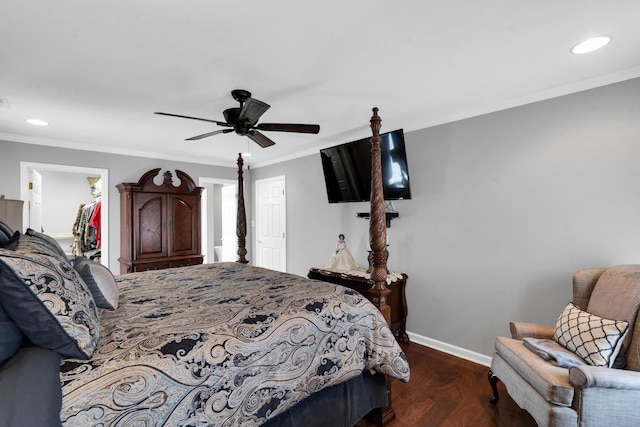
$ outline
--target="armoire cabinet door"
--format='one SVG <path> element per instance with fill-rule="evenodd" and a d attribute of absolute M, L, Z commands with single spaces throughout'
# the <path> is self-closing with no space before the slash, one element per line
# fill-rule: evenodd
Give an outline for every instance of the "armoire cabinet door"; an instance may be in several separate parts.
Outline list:
<path fill-rule="evenodd" d="M 167 198 L 166 194 L 156 193 L 148 193 L 140 192 L 134 194 L 133 207 L 134 219 L 134 234 L 133 238 L 135 259 L 164 257 L 168 256 L 166 221 L 167 202 Z"/>
<path fill-rule="evenodd" d="M 200 233 L 198 233 L 200 221 L 200 201 L 198 196 L 181 194 L 176 195 L 170 194 L 168 197 L 168 217 L 170 226 L 173 232 L 169 234 L 169 256 L 188 255 L 196 255 L 200 254 Z"/>

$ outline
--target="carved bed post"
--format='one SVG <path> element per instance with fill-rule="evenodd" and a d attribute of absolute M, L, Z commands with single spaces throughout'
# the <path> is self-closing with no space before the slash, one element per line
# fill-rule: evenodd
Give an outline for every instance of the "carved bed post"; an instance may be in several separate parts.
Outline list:
<path fill-rule="evenodd" d="M 236 232 L 238 239 L 238 247 L 237 252 L 238 258 L 236 262 L 246 264 L 249 262 L 245 257 L 247 253 L 246 246 L 246 216 L 244 200 L 243 185 L 243 163 L 242 153 L 240 153 L 237 161 L 238 167 L 238 185 L 237 208 L 237 219 Z"/>
<path fill-rule="evenodd" d="M 378 115 L 378 108 L 373 108 L 373 115 L 370 120 L 370 125 L 373 135 L 371 139 L 372 167 L 369 238 L 373 263 L 370 275 L 373 285 L 367 291 L 371 296 L 372 301 L 381 312 L 388 324 L 391 325 L 391 319 L 390 308 L 387 304 L 387 295 L 392 291 L 386 287 L 387 274 L 386 255 L 386 224 L 384 195 L 382 181 L 382 169 L 380 139 L 379 133 L 381 126 L 381 119 Z M 389 405 L 376 411 L 375 419 L 379 425 L 385 426 L 395 418 L 395 412 L 392 406 L 391 380 L 386 376 L 386 381 Z"/>
<path fill-rule="evenodd" d="M 387 273 L 386 258 L 386 223 L 384 197 L 382 179 L 381 153 L 379 132 L 381 127 L 381 120 L 378 114 L 378 108 L 373 108 L 373 115 L 370 120 L 373 136 L 371 140 L 372 164 L 372 174 L 369 235 L 373 261 L 371 279 L 375 284 L 368 290 L 375 305 L 379 308 L 386 320 L 390 325 L 390 308 L 386 303 L 387 296 L 391 291 L 386 288 Z"/>

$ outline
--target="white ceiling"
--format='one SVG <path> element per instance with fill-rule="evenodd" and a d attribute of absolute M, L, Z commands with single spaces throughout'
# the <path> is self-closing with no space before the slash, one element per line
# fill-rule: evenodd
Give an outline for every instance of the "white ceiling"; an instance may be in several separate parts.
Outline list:
<path fill-rule="evenodd" d="M 316 152 L 322 148 L 370 135 L 368 124 L 372 107 L 379 107 L 383 132 L 403 128 L 408 131 L 640 76 L 640 3 L 636 0 L 599 1 L 461 0 L 413 1 L 365 0 L 308 2 L 299 0 L 243 1 L 193 0 L 95 0 L 1 0 L 0 7 L 0 139 L 232 166 L 239 152 L 251 151 L 250 165 L 261 166 Z M 259 122 L 316 123 L 322 127 L 318 135 L 264 132 L 278 144 L 265 149 L 233 132 L 188 143 L 185 138 L 219 129 L 214 123 L 153 115 L 159 111 L 224 121 L 222 110 L 238 105 L 229 92 L 237 88 L 249 90 L 258 99 L 272 105 Z M 603 50 L 580 56 L 571 54 L 568 49 L 588 36 L 613 35 L 613 42 Z M 47 128 L 29 125 L 23 120 L 34 117 L 49 121 Z"/>

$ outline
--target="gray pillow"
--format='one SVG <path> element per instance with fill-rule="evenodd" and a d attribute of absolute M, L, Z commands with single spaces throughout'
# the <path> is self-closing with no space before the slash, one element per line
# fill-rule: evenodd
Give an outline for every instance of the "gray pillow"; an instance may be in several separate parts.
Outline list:
<path fill-rule="evenodd" d="M 1 221 L 0 222 L 0 245 L 2 245 L 13 236 L 14 233 L 12 229 L 5 223 Z"/>
<path fill-rule="evenodd" d="M 25 253 L 0 248 L 0 300 L 9 316 L 27 338 L 35 345 L 53 350 L 65 357 L 84 359 L 90 358 L 97 344 L 99 336 L 99 320 L 95 303 L 88 289 L 78 274 L 68 262 L 60 261 L 57 257 L 35 253 Z"/>
<path fill-rule="evenodd" d="M 93 297 L 95 302 L 98 307 L 112 310 L 118 308 L 119 296 L 119 292 L 115 278 L 108 268 L 97 262 L 84 257 L 78 256 L 74 262 L 74 269 L 79 273 L 81 278 L 87 285 Z"/>
<path fill-rule="evenodd" d="M 16 325 L 11 320 L 1 305 L 0 306 L 0 367 L 15 354 L 18 350 L 22 341 L 22 334 Z"/>
<path fill-rule="evenodd" d="M 0 248 L 8 249 L 11 250 L 15 250 L 17 249 L 20 237 L 20 234 L 17 230 L 11 237 L 5 240 L 0 239 Z"/>

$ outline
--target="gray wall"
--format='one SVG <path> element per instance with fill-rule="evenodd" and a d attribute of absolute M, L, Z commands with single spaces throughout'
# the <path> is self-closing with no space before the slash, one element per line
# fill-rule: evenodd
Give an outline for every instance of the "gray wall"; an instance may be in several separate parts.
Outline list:
<path fill-rule="evenodd" d="M 405 134 L 414 199 L 393 203 L 400 214 L 388 230 L 390 249 L 389 268 L 409 274 L 407 294 L 409 307 L 408 330 L 420 336 L 490 356 L 495 335 L 507 335 L 510 319 L 553 324 L 563 307 L 571 298 L 571 276 L 577 269 L 627 263 L 640 263 L 640 199 L 636 185 L 640 180 L 640 78 L 604 87 Z M 367 203 L 327 204 L 319 154 L 251 171 L 253 180 L 286 174 L 288 235 L 288 271 L 304 275 L 309 267 L 326 263 L 340 231 L 347 235 L 347 241 L 358 262 L 364 264 L 368 239 L 368 222 L 354 217 L 357 212 L 368 211 Z M 384 128 L 384 110 L 380 110 L 383 131 L 393 130 Z M 363 121 L 367 123 L 370 114 L 363 111 Z"/>
<path fill-rule="evenodd" d="M 92 202 L 92 197 L 90 185 L 87 179 L 88 174 L 71 173 L 52 171 L 42 171 L 42 228 L 44 232 L 56 234 L 71 234 L 78 211 L 80 205 Z"/>
<path fill-rule="evenodd" d="M 119 273 L 119 264 L 117 260 L 120 253 L 120 201 L 119 194 L 115 186 L 122 182 L 137 182 L 142 174 L 153 168 L 162 168 L 161 173 L 166 170 L 171 170 L 176 179 L 175 169 L 179 169 L 190 175 L 197 185 L 200 177 L 224 179 L 237 179 L 237 169 L 215 166 L 158 159 L 92 152 L 88 151 L 57 148 L 30 144 L 9 142 L 0 140 L 0 194 L 5 194 L 8 199 L 20 199 L 20 162 L 28 162 L 67 165 L 108 169 L 110 186 L 108 190 L 110 199 L 109 226 L 109 266 L 114 273 Z M 248 202 L 247 206 L 248 210 L 252 206 Z M 247 197 L 250 201 L 250 190 Z"/>
<path fill-rule="evenodd" d="M 390 269 L 408 273 L 408 330 L 419 336 L 490 356 L 495 335 L 507 335 L 510 319 L 552 324 L 571 295 L 571 273 L 581 268 L 640 262 L 640 199 L 636 185 L 640 180 L 640 78 L 621 83 L 406 134 L 413 200 L 393 202 L 400 215 L 389 228 Z M 344 233 L 356 260 L 364 266 L 368 244 L 368 221 L 356 218 L 356 213 L 369 211 L 366 203 L 328 204 L 326 197 L 319 154 L 245 172 L 246 182 L 285 175 L 287 188 L 287 237 L 288 271 L 306 276 L 309 267 L 324 264 L 329 258 L 339 233 Z M 114 184 L 124 181 L 136 181 L 142 173 L 152 168 L 181 169 L 194 177 L 237 179 L 236 169 L 170 161 L 96 153 L 0 141 L 0 194 L 19 199 L 19 161 L 24 161 L 108 168 L 110 176 L 110 264 L 116 269 L 119 250 L 119 196 Z M 253 184 L 245 188 L 247 211 L 252 212 L 251 196 Z M 253 230 L 249 228 L 248 244 L 250 261 Z M 363 122 L 369 121 L 370 112 L 362 111 Z"/>

